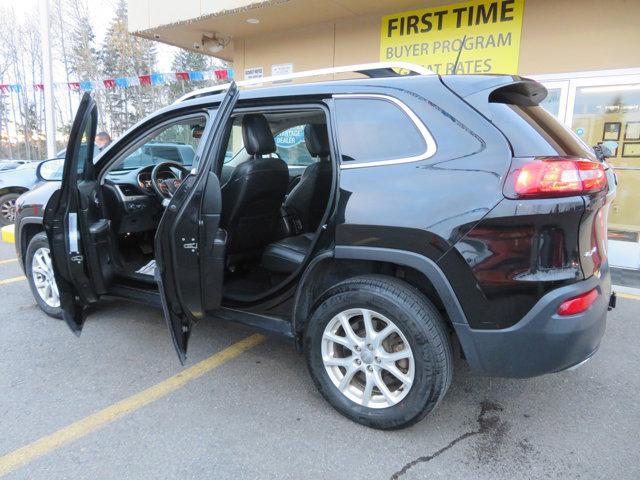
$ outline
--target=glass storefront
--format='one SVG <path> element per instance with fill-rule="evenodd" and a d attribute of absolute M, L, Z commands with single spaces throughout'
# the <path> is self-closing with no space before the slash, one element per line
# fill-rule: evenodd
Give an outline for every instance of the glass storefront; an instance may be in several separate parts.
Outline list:
<path fill-rule="evenodd" d="M 609 214 L 610 261 L 613 265 L 625 268 L 640 269 L 640 71 L 627 72 L 623 75 L 571 74 L 563 77 L 559 75 L 543 76 L 538 78 L 547 88 L 549 93 L 542 106 L 568 126 L 589 145 L 603 144 L 612 152 L 608 162 L 614 167 L 618 181 L 618 192 Z"/>

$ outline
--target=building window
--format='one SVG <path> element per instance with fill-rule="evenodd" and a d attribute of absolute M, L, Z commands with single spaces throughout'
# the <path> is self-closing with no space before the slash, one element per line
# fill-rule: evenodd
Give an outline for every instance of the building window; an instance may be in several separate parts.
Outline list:
<path fill-rule="evenodd" d="M 415 124 L 401 108 L 390 101 L 372 98 L 339 98 L 335 101 L 341 160 L 344 165 L 362 163 L 366 163 L 417 157 L 424 154 L 427 148 L 425 140 L 417 128 Z"/>

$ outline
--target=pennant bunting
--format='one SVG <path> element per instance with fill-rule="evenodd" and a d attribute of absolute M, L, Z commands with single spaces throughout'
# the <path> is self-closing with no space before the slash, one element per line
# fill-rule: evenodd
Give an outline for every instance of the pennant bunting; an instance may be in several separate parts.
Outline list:
<path fill-rule="evenodd" d="M 227 80 L 228 78 L 228 70 L 215 70 L 214 73 L 217 80 Z"/>
<path fill-rule="evenodd" d="M 72 82 L 58 82 L 53 84 L 54 88 L 64 87 L 73 91 L 89 91 L 99 89 L 117 89 L 139 86 L 163 85 L 175 81 L 197 81 L 210 80 L 225 81 L 234 77 L 234 73 L 232 69 L 219 69 L 211 71 L 185 71 L 162 73 L 154 73 L 128 77 L 109 78 L 98 80 L 84 80 Z M 0 93 L 19 93 L 24 91 L 25 85 L 17 83 L 18 84 L 0 84 Z M 44 91 L 44 84 L 40 83 L 26 85 L 26 87 L 31 88 L 38 92 Z"/>
<path fill-rule="evenodd" d="M 151 81 L 153 85 L 160 85 L 165 83 L 165 79 L 163 74 L 159 73 L 154 73 L 152 74 L 151 75 Z"/>

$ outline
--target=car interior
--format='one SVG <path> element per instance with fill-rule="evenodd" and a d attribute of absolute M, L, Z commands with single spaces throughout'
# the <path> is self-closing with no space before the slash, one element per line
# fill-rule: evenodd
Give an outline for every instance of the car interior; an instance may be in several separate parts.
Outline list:
<path fill-rule="evenodd" d="M 221 184 L 222 205 L 220 226 L 225 232 L 223 298 L 235 301 L 249 301 L 280 285 L 301 266 L 313 247 L 323 217 L 329 205 L 333 173 L 325 113 L 319 109 L 233 114 L 226 147 L 216 172 Z M 207 119 L 201 115 L 192 115 L 151 132 L 120 154 L 102 177 L 102 195 L 105 210 L 110 221 L 111 244 L 116 247 L 113 253 L 116 277 L 125 282 L 155 287 L 154 236 L 169 197 L 177 190 L 181 180 L 192 170 L 197 147 Z"/>

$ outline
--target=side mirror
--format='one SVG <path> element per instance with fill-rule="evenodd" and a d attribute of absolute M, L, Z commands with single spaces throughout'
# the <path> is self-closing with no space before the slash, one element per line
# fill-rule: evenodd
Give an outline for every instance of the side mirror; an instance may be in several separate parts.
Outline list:
<path fill-rule="evenodd" d="M 36 175 L 39 180 L 44 181 L 61 181 L 62 179 L 64 163 L 64 159 L 60 159 L 56 158 L 56 159 L 45 160 L 38 165 L 36 171 Z"/>

